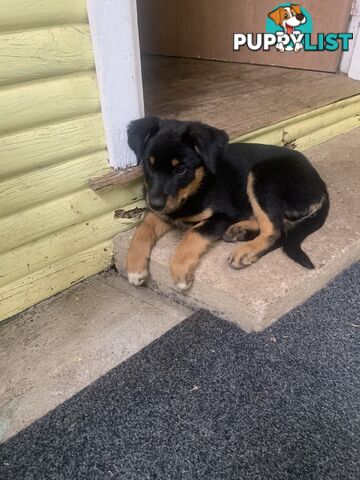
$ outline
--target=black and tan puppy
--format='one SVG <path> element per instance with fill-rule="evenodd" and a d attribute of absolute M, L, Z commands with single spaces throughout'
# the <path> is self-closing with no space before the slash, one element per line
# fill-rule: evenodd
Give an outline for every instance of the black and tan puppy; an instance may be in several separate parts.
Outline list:
<path fill-rule="evenodd" d="M 128 129 L 128 141 L 144 171 L 144 187 L 148 210 L 142 223 L 137 227 L 128 252 L 126 267 L 129 281 L 135 285 L 141 285 L 148 275 L 148 268 L 151 251 L 157 240 L 174 227 L 187 229 L 170 262 L 171 274 L 178 289 L 183 290 L 190 288 L 200 258 L 212 243 L 222 238 L 228 242 L 243 241 L 250 231 L 253 238 L 237 246 L 229 257 L 229 266 L 239 269 L 249 266 L 280 243 L 288 255 L 306 268 L 315 268 L 309 258 L 301 249 L 301 241 L 324 223 L 328 210 L 328 196 L 325 184 L 311 164 L 301 153 L 279 147 L 256 144 L 228 144 L 228 136 L 224 131 L 196 122 L 185 122 L 149 117 L 132 122 Z"/>

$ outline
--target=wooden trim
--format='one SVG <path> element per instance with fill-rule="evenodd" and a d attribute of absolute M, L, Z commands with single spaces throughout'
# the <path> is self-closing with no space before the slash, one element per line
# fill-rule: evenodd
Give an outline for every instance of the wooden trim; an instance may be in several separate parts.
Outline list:
<path fill-rule="evenodd" d="M 326 141 L 338 135 L 346 133 L 355 128 L 360 126 L 360 95 L 355 95 L 346 99 L 338 101 L 292 118 L 283 121 L 238 137 L 232 140 L 232 143 L 261 143 L 288 147 L 302 151 Z"/>
<path fill-rule="evenodd" d="M 130 182 L 134 181 L 142 176 L 142 167 L 138 166 L 119 171 L 113 170 L 99 177 L 90 180 L 89 183 L 90 186 L 93 191 L 97 191 L 106 187 L 117 185 L 123 185 Z"/>
<path fill-rule="evenodd" d="M 134 154 L 127 145 L 127 126 L 131 121 L 144 115 L 144 108 L 137 17 L 136 1 L 131 0 L 87 0 L 88 13 L 98 82 L 100 93 L 101 106 L 110 164 L 113 168 L 125 168 L 136 164 L 136 159 Z"/>

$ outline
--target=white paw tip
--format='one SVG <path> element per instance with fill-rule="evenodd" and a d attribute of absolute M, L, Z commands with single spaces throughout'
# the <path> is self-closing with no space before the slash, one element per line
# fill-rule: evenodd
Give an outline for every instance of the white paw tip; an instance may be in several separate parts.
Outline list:
<path fill-rule="evenodd" d="M 176 287 L 179 291 L 183 291 L 187 290 L 191 287 L 191 283 L 182 282 L 178 282 L 177 284 L 176 282 Z"/>
<path fill-rule="evenodd" d="M 128 272 L 128 275 L 127 273 L 129 283 L 135 286 L 139 286 L 143 284 L 148 274 L 146 271 L 142 271 L 144 272 Z"/>

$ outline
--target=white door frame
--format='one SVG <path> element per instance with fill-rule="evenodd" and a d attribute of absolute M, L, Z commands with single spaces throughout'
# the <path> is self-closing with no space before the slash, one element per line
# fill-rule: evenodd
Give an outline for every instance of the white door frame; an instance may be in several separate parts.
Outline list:
<path fill-rule="evenodd" d="M 353 34 L 353 40 L 350 44 L 350 48 L 348 52 L 344 52 L 341 62 L 340 67 L 341 72 L 348 74 L 349 77 L 355 80 L 360 80 L 360 0 L 354 0 L 351 15 L 348 32 Z"/>
<path fill-rule="evenodd" d="M 144 115 L 144 107 L 140 55 L 136 0 L 87 0 L 88 13 L 97 75 L 100 93 L 101 106 L 110 165 L 116 169 L 129 167 L 136 164 L 135 156 L 128 146 L 126 128 L 129 122 Z"/>

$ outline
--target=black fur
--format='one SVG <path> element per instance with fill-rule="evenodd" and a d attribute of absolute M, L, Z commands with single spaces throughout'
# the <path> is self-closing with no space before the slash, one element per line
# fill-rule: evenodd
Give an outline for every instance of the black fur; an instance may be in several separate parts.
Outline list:
<path fill-rule="evenodd" d="M 328 196 L 326 186 L 317 172 L 304 155 L 296 151 L 280 147 L 257 144 L 228 144 L 228 136 L 224 131 L 196 122 L 185 122 L 148 117 L 131 123 L 128 129 L 129 146 L 136 152 L 138 163 L 143 165 L 145 182 L 145 192 L 149 207 L 160 215 L 167 221 L 174 222 L 200 213 L 209 208 L 213 209 L 213 215 L 198 228 L 198 232 L 213 239 L 220 239 L 229 226 L 239 221 L 249 219 L 253 213 L 246 190 L 249 173 L 252 173 L 255 179 L 254 192 L 260 206 L 281 234 L 281 243 L 286 254 L 306 268 L 314 268 L 312 262 L 301 248 L 302 241 L 311 233 L 321 227 L 326 218 L 329 206 Z M 186 188 L 195 178 L 196 170 L 202 166 L 206 171 L 201 183 L 191 196 L 174 210 L 167 210 L 166 203 L 169 198 L 175 198 L 180 190 Z M 321 204 L 320 209 L 311 214 L 311 207 L 316 204 Z M 174 166 L 172 160 L 176 159 L 180 163 Z M 154 166 L 149 160 L 151 156 L 155 160 Z M 292 228 L 287 228 L 291 222 Z"/>

